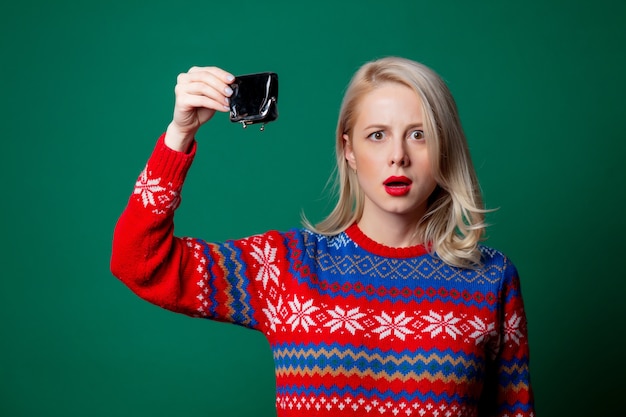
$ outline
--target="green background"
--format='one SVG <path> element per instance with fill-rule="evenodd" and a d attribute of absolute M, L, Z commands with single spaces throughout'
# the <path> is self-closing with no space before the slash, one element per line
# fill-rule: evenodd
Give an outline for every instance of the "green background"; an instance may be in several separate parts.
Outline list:
<path fill-rule="evenodd" d="M 610 416 L 624 413 L 624 295 L 626 280 L 623 254 L 625 185 L 626 2 L 605 0 L 587 1 L 322 1 L 310 2 L 118 0 L 83 2 L 33 0 L 0 5 L 1 113 L 2 239 L 0 293 L 0 416 L 275 416 L 273 364 L 268 344 L 260 334 L 242 328 L 173 314 L 141 301 L 109 273 L 112 229 L 156 140 L 171 118 L 176 76 L 193 65 L 218 65 L 236 74 L 273 70 L 280 75 L 280 118 L 263 132 L 254 127 L 243 130 L 221 113 L 199 133 L 199 152 L 186 184 L 176 224 L 177 233 L 215 241 L 298 225 L 302 209 L 316 222 L 333 207 L 324 186 L 333 166 L 333 135 L 340 98 L 351 75 L 363 62 L 387 55 L 401 55 L 430 65 L 446 79 L 456 98 L 488 206 L 501 208 L 490 217 L 489 244 L 509 254 L 520 270 L 530 326 L 531 370 L 539 416 Z"/>

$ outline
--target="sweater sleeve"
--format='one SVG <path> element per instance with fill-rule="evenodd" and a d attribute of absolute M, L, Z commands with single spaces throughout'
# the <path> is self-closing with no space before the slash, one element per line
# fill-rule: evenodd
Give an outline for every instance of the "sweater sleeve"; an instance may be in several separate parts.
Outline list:
<path fill-rule="evenodd" d="M 264 298 L 269 286 L 277 284 L 277 277 L 285 266 L 284 257 L 285 251 L 281 235 L 277 232 L 268 232 L 262 235 L 219 243 L 209 243 L 199 239 L 174 237 L 174 211 L 178 207 L 183 183 L 195 155 L 196 143 L 188 153 L 177 152 L 166 146 L 162 135 L 137 181 L 133 192 L 115 227 L 110 265 L 112 273 L 140 297 L 165 309 L 195 317 L 209 318 L 220 321 L 226 321 L 261 330 L 267 320 L 263 321 Z"/>
<path fill-rule="evenodd" d="M 500 292 L 500 318 L 499 339 L 493 349 L 493 359 L 487 366 L 480 416 L 496 416 L 501 417 L 510 416 L 531 417 L 535 416 L 533 393 L 530 380 L 529 359 L 529 349 L 527 323 L 518 272 L 514 265 L 505 257 L 504 270 L 504 275 Z"/>

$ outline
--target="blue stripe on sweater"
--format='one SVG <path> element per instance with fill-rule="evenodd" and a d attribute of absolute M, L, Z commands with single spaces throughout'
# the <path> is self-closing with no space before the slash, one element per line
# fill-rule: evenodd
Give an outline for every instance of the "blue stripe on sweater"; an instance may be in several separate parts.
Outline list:
<path fill-rule="evenodd" d="M 328 397 L 335 395 L 342 397 L 348 395 L 355 397 L 361 396 L 369 398 L 376 396 L 382 401 L 390 399 L 397 401 L 413 401 L 417 400 L 422 402 L 431 401 L 437 403 L 450 403 L 455 402 L 470 405 L 470 399 L 464 396 L 454 393 L 455 394 L 442 393 L 438 395 L 432 392 L 423 393 L 421 392 L 408 392 L 403 390 L 398 392 L 390 390 L 382 390 L 378 388 L 372 388 L 358 387 L 354 388 L 347 386 L 339 387 L 335 385 L 329 386 L 315 387 L 300 385 L 286 385 L 277 387 L 277 395 L 304 396 L 318 396 L 323 395 Z"/>

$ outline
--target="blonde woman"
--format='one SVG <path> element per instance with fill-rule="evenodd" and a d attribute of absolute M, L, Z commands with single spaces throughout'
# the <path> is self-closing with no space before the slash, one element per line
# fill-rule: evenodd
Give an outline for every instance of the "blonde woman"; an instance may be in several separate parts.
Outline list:
<path fill-rule="evenodd" d="M 275 359 L 277 416 L 534 416 L 534 406 L 529 374 L 529 354 L 525 313 L 517 270 L 505 255 L 480 243 L 485 229 L 482 199 L 454 100 L 442 79 L 423 64 L 391 56 L 364 64 L 348 86 L 340 111 L 336 135 L 338 204 L 323 222 L 285 231 L 271 231 L 250 237 L 212 244 L 202 239 L 174 237 L 173 220 L 183 183 L 196 152 L 195 132 L 218 111 L 227 112 L 233 75 L 217 67 L 194 68 L 178 77 L 173 121 L 158 142 L 115 229 L 111 269 L 137 295 L 166 309 L 196 317 L 230 322 L 263 332 L 270 344 Z"/>

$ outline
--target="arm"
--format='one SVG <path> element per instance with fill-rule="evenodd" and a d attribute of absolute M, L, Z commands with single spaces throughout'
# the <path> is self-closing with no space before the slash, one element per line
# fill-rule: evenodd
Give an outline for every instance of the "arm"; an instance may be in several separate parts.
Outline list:
<path fill-rule="evenodd" d="M 142 298 L 168 309 L 191 315 L 198 315 L 199 304 L 197 281 L 194 282 L 194 261 L 197 257 L 196 248 L 187 240 L 176 238 L 173 234 L 173 222 L 174 212 L 180 201 L 180 194 L 186 175 L 195 155 L 196 145 L 193 139 L 200 126 L 212 118 L 216 111 L 227 111 L 229 89 L 227 83 L 232 80 L 232 75 L 218 68 L 194 68 L 187 73 L 179 75 L 176 87 L 176 101 L 173 120 L 168 127 L 166 134 L 160 138 L 145 168 L 138 179 L 133 193 L 115 228 L 111 261 L 111 272 Z"/>
<path fill-rule="evenodd" d="M 192 314 L 196 303 L 188 295 L 192 289 L 185 281 L 184 277 L 190 275 L 185 266 L 189 264 L 189 253 L 183 241 L 173 236 L 173 222 L 174 212 L 180 201 L 180 192 L 187 172 L 195 154 L 195 143 L 187 154 L 175 151 L 166 146 L 163 135 L 158 141 L 148 162 L 136 182 L 134 190 L 115 227 L 112 247 L 111 272 L 139 296 L 165 308 L 187 314 Z"/>
<path fill-rule="evenodd" d="M 501 301 L 499 339 L 495 348 L 494 360 L 488 364 L 485 383 L 481 400 L 481 409 L 480 416 L 511 416 L 530 417 L 534 416 L 534 402 L 529 370 L 529 349 L 527 323 L 518 273 L 514 265 L 506 258 L 504 268 L 504 276 L 500 296 Z"/>

